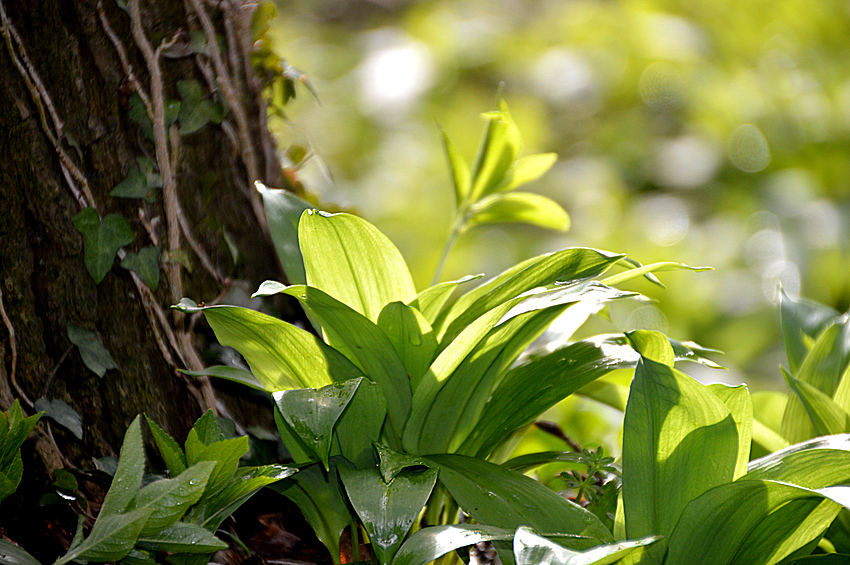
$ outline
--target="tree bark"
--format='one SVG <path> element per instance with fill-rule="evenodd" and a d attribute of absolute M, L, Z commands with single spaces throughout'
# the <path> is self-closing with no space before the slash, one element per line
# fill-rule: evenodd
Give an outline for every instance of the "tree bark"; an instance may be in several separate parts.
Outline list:
<path fill-rule="evenodd" d="M 49 473 L 63 463 L 91 469 L 92 457 L 117 456 L 126 427 L 137 414 L 144 411 L 181 441 L 201 411 L 217 406 L 206 380 L 186 377 L 177 369 L 198 369 L 201 365 L 191 336 L 195 321 L 168 308 L 183 295 L 210 303 L 233 287 L 255 288 L 263 280 L 282 276 L 268 237 L 254 179 L 279 187 L 283 181 L 266 126 L 260 86 L 250 63 L 252 5 L 246 0 L 201 1 L 184 0 L 128 0 L 126 11 L 114 0 L 0 0 L 0 77 L 0 140 L 4 153 L 0 161 L 0 199 L 4 218 L 0 225 L 0 362 L 0 409 L 6 410 L 17 397 L 30 414 L 37 398 L 64 400 L 81 416 L 85 433 L 80 441 L 60 426 L 40 424 L 39 452 Z M 99 284 L 86 269 L 84 240 L 71 219 L 85 207 L 93 207 L 99 215 L 118 214 L 129 222 L 136 239 L 124 248 Z M 177 82 L 192 79 L 202 86 L 203 98 L 228 108 L 222 124 L 209 123 L 195 133 L 180 135 L 181 122 L 172 123 L 161 115 L 171 100 L 180 100 Z M 163 178 L 162 191 L 153 202 L 109 196 L 111 191 L 147 155 Z M 95 333 L 118 366 L 100 378 L 85 365 L 78 348 L 68 340 L 68 323 Z M 121 255 L 154 245 L 161 250 L 159 285 L 155 292 L 136 274 L 119 266 Z M 147 101 L 154 142 L 131 117 L 133 93 Z M 234 260 L 231 243 L 241 252 L 241 259 Z"/>

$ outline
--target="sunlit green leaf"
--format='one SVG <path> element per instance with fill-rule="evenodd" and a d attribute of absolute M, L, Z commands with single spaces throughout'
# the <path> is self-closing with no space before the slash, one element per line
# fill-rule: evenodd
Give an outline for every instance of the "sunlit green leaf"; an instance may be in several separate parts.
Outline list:
<path fill-rule="evenodd" d="M 455 200 L 457 209 L 461 209 L 466 202 L 468 196 L 471 189 L 471 179 L 469 166 L 453 145 L 445 132 L 441 130 L 444 147 L 448 159 L 455 195 Z"/>
<path fill-rule="evenodd" d="M 629 555 L 638 552 L 644 547 L 655 543 L 661 538 L 655 537 L 649 537 L 638 540 L 615 543 L 604 545 L 582 552 L 573 551 L 551 541 L 526 527 L 519 527 L 516 532 L 513 542 L 514 553 L 517 565 L 538 565 L 544 563 L 555 565 L 605 565 L 612 564 Z"/>
<path fill-rule="evenodd" d="M 267 187 L 257 181 L 256 186 L 262 195 L 266 216 L 275 250 L 290 284 L 306 284 L 306 275 L 302 256 L 298 241 L 298 225 L 303 212 L 313 206 L 309 203 L 301 199 L 294 194 L 282 189 L 276 189 Z"/>
<path fill-rule="evenodd" d="M 458 286 L 464 283 L 481 278 L 484 275 L 468 275 L 460 279 L 453 281 L 447 281 L 430 287 L 421 292 L 411 304 L 420 311 L 429 323 L 433 324 L 444 306 Z"/>
<path fill-rule="evenodd" d="M 233 347 L 244 356 L 254 374 L 269 392 L 302 388 L 319 388 L 335 381 L 342 381 L 361 376 L 362 372 L 342 355 L 311 334 L 294 326 L 267 315 L 248 309 L 226 306 L 199 307 L 187 299 L 182 299 L 177 309 L 187 312 L 203 311 L 220 344 Z"/>
<path fill-rule="evenodd" d="M 517 159 L 510 170 L 505 183 L 499 187 L 499 191 L 509 191 L 529 182 L 536 180 L 541 177 L 554 165 L 557 160 L 557 154 L 553 153 L 527 155 Z"/>
<path fill-rule="evenodd" d="M 385 565 L 389 564 L 428 499 L 436 482 L 437 472 L 433 469 L 408 470 L 397 473 L 389 483 L 385 482 L 378 467 L 357 470 L 346 467 L 339 467 L 339 473 L 349 498 L 366 530 L 378 561 Z"/>
<path fill-rule="evenodd" d="M 735 479 L 746 473 L 751 450 L 753 419 L 753 405 L 747 385 L 728 386 L 717 382 L 706 387 L 726 404 L 736 424 L 738 435 L 738 456 L 734 474 Z"/>
<path fill-rule="evenodd" d="M 241 467 L 236 472 L 226 483 L 223 489 L 205 502 L 203 510 L 203 526 L 212 531 L 217 530 L 223 521 L 245 502 L 259 489 L 291 476 L 298 472 L 297 468 L 278 465 L 265 465 L 258 467 Z"/>
<path fill-rule="evenodd" d="M 774 480 L 786 482 L 812 489 L 817 489 L 850 482 L 850 434 L 841 434 L 814 439 L 797 444 L 750 462 L 746 479 Z"/>
<path fill-rule="evenodd" d="M 779 300 L 780 322 L 785 343 L 785 347 L 791 373 L 797 376 L 804 361 L 810 350 L 810 343 L 829 325 L 839 317 L 839 313 L 831 308 L 813 301 L 806 299 L 793 300 L 787 296 L 783 289 L 779 290 Z"/>
<path fill-rule="evenodd" d="M 411 386 L 415 388 L 419 380 L 429 367 L 434 358 L 438 345 L 431 326 L 422 314 L 416 309 L 399 302 L 392 302 L 386 305 L 379 316 L 378 325 L 393 345 L 404 365 L 411 382 Z"/>
<path fill-rule="evenodd" d="M 474 202 L 498 189 L 503 182 L 511 167 L 515 161 L 521 145 L 521 136 L 509 112 L 507 105 L 504 100 L 500 98 L 497 110 L 483 114 L 487 122 L 482 140 L 475 163 L 472 168 L 472 186 L 468 199 Z"/>
<path fill-rule="evenodd" d="M 547 197 L 534 193 L 518 192 L 492 194 L 479 201 L 471 207 L 469 215 L 464 227 L 468 229 L 478 225 L 500 223 L 523 223 L 556 230 L 566 230 L 569 226 L 569 218 L 566 212 L 558 203 Z"/>
<path fill-rule="evenodd" d="M 809 384 L 790 375 L 785 369 L 781 367 L 782 373 L 791 390 L 802 405 L 812 424 L 815 434 L 819 436 L 842 433 L 850 431 L 850 414 L 820 390 Z"/>
<path fill-rule="evenodd" d="M 736 423 L 726 405 L 703 385 L 673 368 L 643 357 L 637 366 L 625 414 L 623 436 L 623 496 L 627 537 L 633 539 L 651 535 L 670 535 L 682 511 L 688 503 L 712 487 L 731 481 L 734 476 L 738 455 L 738 436 Z"/>
<path fill-rule="evenodd" d="M 407 304 L 417 296 L 407 265 L 398 250 L 387 237 L 365 220 L 349 214 L 329 214 L 308 209 L 302 216 L 299 226 L 299 241 L 304 260 L 308 285 L 319 289 L 376 322 L 381 311 L 386 304 L 397 300 Z"/>
<path fill-rule="evenodd" d="M 79 327 L 69 322 L 66 327 L 67 336 L 71 343 L 77 346 L 84 363 L 90 370 L 102 378 L 108 369 L 118 369 L 117 365 L 109 353 L 94 333 Z"/>
<path fill-rule="evenodd" d="M 57 560 L 54 565 L 61 565 L 68 562 L 77 560 L 90 561 L 118 561 L 128 554 L 135 544 L 143 527 L 152 513 L 154 509 L 145 508 L 122 513 L 111 513 L 104 514 L 102 510 L 89 535 L 81 544 Z"/>

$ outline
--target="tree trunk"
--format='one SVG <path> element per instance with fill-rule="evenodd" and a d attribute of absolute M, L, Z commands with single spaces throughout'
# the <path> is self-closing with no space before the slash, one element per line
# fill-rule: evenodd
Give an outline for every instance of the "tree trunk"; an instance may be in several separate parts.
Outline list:
<path fill-rule="evenodd" d="M 247 0 L 142 0 L 128 0 L 123 10 L 115 0 L 0 0 L 0 77 L 0 140 L 5 154 L 0 159 L 0 194 L 4 219 L 0 225 L 0 315 L 0 409 L 7 409 L 16 397 L 30 414 L 37 398 L 66 401 L 81 417 L 84 431 L 81 441 L 61 426 L 40 424 L 38 451 L 49 472 L 63 464 L 92 469 L 92 457 L 117 456 L 126 427 L 137 414 L 144 411 L 181 441 L 201 411 L 217 406 L 207 380 L 185 376 L 177 370 L 202 368 L 191 336 L 195 321 L 168 308 L 183 296 L 210 303 L 234 287 L 256 288 L 263 279 L 282 277 L 268 237 L 255 179 L 277 187 L 283 182 L 266 125 L 259 82 L 250 63 L 252 7 Z M 93 208 L 101 218 L 114 213 L 129 222 L 135 239 L 119 251 L 102 280 L 96 283 L 85 261 L 94 250 L 71 220 L 84 208 Z M 146 156 L 163 180 L 150 199 L 111 197 L 110 193 Z M 69 341 L 68 324 L 93 332 L 118 366 L 99 377 L 84 363 L 80 349 Z M 120 267 L 122 257 L 151 246 L 160 249 L 158 288 L 151 277 Z M 175 123 L 168 106 L 180 100 L 184 111 L 227 110 L 190 134 L 193 116 L 181 112 Z M 200 87 L 201 99 L 193 99 L 177 87 L 181 80 Z"/>

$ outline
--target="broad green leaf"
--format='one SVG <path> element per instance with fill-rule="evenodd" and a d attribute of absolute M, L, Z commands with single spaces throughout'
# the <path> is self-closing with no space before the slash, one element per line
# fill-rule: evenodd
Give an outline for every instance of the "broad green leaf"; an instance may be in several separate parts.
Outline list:
<path fill-rule="evenodd" d="M 78 412 L 69 405 L 60 399 L 49 400 L 45 398 L 41 398 L 36 401 L 34 406 L 35 410 L 44 412 L 45 416 L 53 420 L 73 433 L 75 437 L 81 440 L 83 435 L 82 420 Z"/>
<path fill-rule="evenodd" d="M 198 504 L 202 505 L 206 503 L 221 490 L 227 487 L 238 467 L 239 461 L 249 450 L 249 438 L 245 436 L 219 441 L 206 446 L 197 440 L 191 441 L 195 435 L 195 429 L 190 431 L 186 444 L 187 463 L 191 466 L 202 461 L 215 461 L 215 466 L 211 474 L 205 490 Z"/>
<path fill-rule="evenodd" d="M 833 502 L 825 503 L 833 517 L 826 516 L 819 507 L 824 498 L 824 493 L 777 481 L 746 479 L 720 485 L 702 494 L 687 505 L 670 538 L 666 565 L 742 565 L 775 563 L 816 538 L 824 531 L 841 507 Z M 779 510 L 781 520 L 770 517 Z M 805 520 L 814 513 L 815 520 Z"/>
<path fill-rule="evenodd" d="M 279 409 L 275 404 L 274 409 L 274 417 L 277 430 L 282 442 L 286 448 L 292 461 L 297 465 L 302 465 L 314 462 L 319 459 L 312 450 L 299 436 L 292 427 L 281 414 Z"/>
<path fill-rule="evenodd" d="M 210 532 L 196 524 L 186 523 L 176 523 L 168 527 L 142 534 L 139 538 L 138 543 L 139 547 L 150 551 L 180 553 L 210 553 L 227 548 L 228 544 L 217 538 Z"/>
<path fill-rule="evenodd" d="M 500 99 L 496 110 L 483 114 L 487 122 L 477 157 L 472 169 L 472 187 L 468 198 L 468 202 L 474 202 L 496 190 L 501 186 L 515 161 L 521 145 L 521 137 L 519 131 L 510 115 L 507 105 L 504 100 Z"/>
<path fill-rule="evenodd" d="M 69 322 L 66 327 L 67 336 L 72 343 L 78 347 L 80 354 L 85 365 L 93 372 L 102 378 L 105 374 L 107 370 L 119 368 L 111 356 L 94 333 L 79 327 Z"/>
<path fill-rule="evenodd" d="M 307 280 L 302 256 L 298 241 L 298 227 L 300 219 L 304 211 L 313 207 L 310 203 L 301 199 L 294 194 L 282 189 L 268 188 L 257 180 L 256 187 L 262 195 L 266 216 L 275 250 L 290 284 L 306 284 Z"/>
<path fill-rule="evenodd" d="M 504 192 L 510 191 L 522 185 L 535 180 L 541 177 L 554 165 L 557 160 L 557 154 L 553 153 L 527 155 L 516 160 L 513 165 L 504 184 L 498 190 Z"/>
<path fill-rule="evenodd" d="M 187 468 L 186 459 L 184 452 L 178 445 L 176 441 L 154 422 L 151 418 L 146 415 L 146 420 L 160 454 L 168 470 L 172 477 L 177 477 Z"/>
<path fill-rule="evenodd" d="M 335 444 L 332 449 L 332 454 L 339 453 L 358 468 L 363 468 L 373 465 L 377 462 L 373 445 L 381 439 L 381 434 L 387 413 L 387 403 L 379 385 L 367 379 L 363 379 L 340 417 L 334 430 Z"/>
<path fill-rule="evenodd" d="M 717 383 L 708 385 L 708 389 L 726 404 L 736 424 L 738 435 L 738 456 L 734 474 L 734 480 L 746 473 L 751 450 L 753 419 L 753 407 L 751 398 L 746 385 L 730 386 Z"/>
<path fill-rule="evenodd" d="M 790 375 L 784 368 L 780 367 L 786 382 L 796 397 L 800 402 L 809 418 L 814 429 L 815 435 L 820 436 L 843 433 L 850 431 L 850 414 L 820 390 L 809 384 Z"/>
<path fill-rule="evenodd" d="M 194 424 L 192 430 L 194 430 L 198 439 L 203 445 L 208 446 L 226 439 L 218 424 L 215 416 L 212 410 L 207 410 Z"/>
<path fill-rule="evenodd" d="M 390 421 L 397 436 L 400 436 L 410 408 L 412 394 L 408 374 L 402 361 L 392 343 L 378 325 L 345 304 L 316 288 L 298 285 L 289 287 L 281 291 L 298 299 L 313 315 L 321 324 L 328 344 L 344 355 L 370 379 L 380 385 L 386 398 Z"/>
<path fill-rule="evenodd" d="M 520 264 L 506 271 L 487 283 L 465 294 L 450 306 L 443 310 L 433 325 L 443 350 L 462 330 L 487 311 L 529 290 L 559 282 L 566 285 L 591 278 L 602 273 L 619 260 L 622 256 L 585 248 L 570 248 L 551 254 L 540 256 Z"/>
<path fill-rule="evenodd" d="M 391 342 L 403 363 L 411 382 L 411 386 L 415 388 L 419 380 L 427 370 L 434 359 L 438 345 L 431 326 L 422 314 L 417 310 L 400 302 L 391 302 L 385 306 L 378 318 L 378 325 Z"/>
<path fill-rule="evenodd" d="M 151 509 L 152 513 L 141 534 L 148 535 L 156 532 L 173 524 L 183 516 L 190 506 L 194 504 L 201 498 L 215 464 L 211 462 L 201 462 L 187 469 L 176 478 L 156 481 L 141 489 L 131 505 L 131 509 Z"/>
<path fill-rule="evenodd" d="M 380 462 L 379 469 L 384 482 L 389 483 L 400 473 L 405 470 L 418 470 L 429 465 L 422 458 L 395 451 L 385 446 L 376 443 L 375 448 L 379 455 Z"/>
<path fill-rule="evenodd" d="M 615 543 L 604 545 L 582 552 L 573 551 L 551 541 L 526 527 L 521 527 L 516 530 L 513 542 L 514 554 L 517 565 L 538 565 L 544 563 L 555 565 L 609 565 L 617 562 L 621 559 L 640 550 L 645 546 L 653 544 L 661 538 L 655 537 L 649 537 L 638 540 Z"/>
<path fill-rule="evenodd" d="M 399 549 L 393 561 L 393 565 L 425 565 L 456 549 L 473 545 L 483 541 L 506 540 L 513 539 L 514 530 L 481 525 L 463 524 L 461 525 L 447 525 L 423 528 L 414 533 Z"/>
<path fill-rule="evenodd" d="M 823 554 L 819 555 L 814 555 L 798 558 L 788 563 L 788 565 L 845 565 L 850 562 L 850 554 Z"/>
<path fill-rule="evenodd" d="M 145 508 L 122 513 L 100 513 L 88 537 L 79 545 L 57 560 L 54 565 L 61 565 L 75 560 L 90 561 L 118 561 L 128 554 L 135 544 L 143 527 L 152 513 L 153 509 Z"/>
<path fill-rule="evenodd" d="M 565 231 L 569 226 L 569 218 L 566 212 L 558 203 L 547 197 L 534 193 L 518 192 L 492 194 L 485 197 L 471 207 L 468 218 L 464 225 L 465 230 L 480 225 L 498 223 L 523 223 L 551 229 Z"/>
<path fill-rule="evenodd" d="M 808 299 L 793 300 L 787 296 L 784 290 L 780 289 L 779 298 L 780 324 L 784 338 L 786 352 L 791 373 L 797 375 L 810 349 L 810 343 L 829 325 L 839 317 L 839 313 L 831 308 Z"/>
<path fill-rule="evenodd" d="M 593 514 L 554 492 L 533 479 L 480 459 L 451 454 L 439 454 L 423 458 L 439 469 L 439 481 L 447 488 L 460 507 L 479 523 L 509 529 L 527 525 L 540 531 L 585 536 L 592 539 L 575 539 L 571 542 L 576 550 L 614 541 L 611 534 Z"/>
<path fill-rule="evenodd" d="M 229 479 L 225 487 L 205 503 L 202 525 L 209 530 L 214 531 L 218 529 L 222 522 L 261 488 L 291 476 L 298 472 L 297 468 L 278 465 L 266 465 L 258 467 L 242 467 Z"/>
<path fill-rule="evenodd" d="M 339 383 L 334 383 L 318 389 L 300 389 L 273 393 L 274 400 L 283 417 L 298 436 L 315 454 L 327 469 L 331 446 L 333 429 L 363 379 L 359 378 Z"/>
<path fill-rule="evenodd" d="M 39 561 L 23 549 L 17 545 L 8 541 L 0 540 L 0 565 L 41 565 Z"/>
<path fill-rule="evenodd" d="M 624 418 L 623 441 L 623 497 L 627 538 L 633 539 L 651 535 L 669 536 L 685 506 L 710 488 L 733 480 L 737 462 L 739 442 L 736 423 L 727 406 L 705 386 L 673 368 L 642 357 L 637 366 Z"/>
<path fill-rule="evenodd" d="M 615 369 L 634 366 L 636 355 L 632 348 L 616 339 L 603 339 L 597 340 L 585 340 L 571 344 L 509 370 L 483 409 L 479 426 L 472 431 L 457 453 L 484 457 L 513 431 L 532 422 L 544 412 L 574 392 L 601 376 Z"/>
<path fill-rule="evenodd" d="M 148 246 L 139 250 L 139 253 L 128 252 L 120 264 L 122 268 L 134 271 L 145 283 L 153 291 L 157 291 L 160 275 L 160 267 L 159 263 L 160 249 L 154 246 Z"/>
<path fill-rule="evenodd" d="M 316 536 L 329 551 L 331 557 L 336 565 L 340 564 L 339 540 L 343 531 L 352 521 L 337 469 L 338 459 L 333 457 L 330 462 L 330 469 L 327 473 L 320 464 L 314 464 L 302 469 L 298 473 L 283 481 L 274 484 L 269 487 L 290 499 L 297 505 Z"/>
<path fill-rule="evenodd" d="M 450 140 L 445 131 L 441 130 L 442 138 L 450 169 L 455 195 L 457 210 L 461 210 L 466 202 L 468 196 L 471 189 L 471 178 L 469 166 L 462 156 L 458 152 Z"/>
<path fill-rule="evenodd" d="M 105 518 L 125 512 L 141 487 L 145 463 L 140 416 L 137 416 L 130 425 L 125 434 L 119 457 L 118 466 L 113 478 L 112 483 L 103 501 L 98 518 Z"/>
<path fill-rule="evenodd" d="M 302 388 L 319 388 L 335 381 L 342 381 L 361 376 L 362 372 L 342 355 L 313 335 L 292 325 L 267 315 L 248 309 L 226 306 L 213 306 L 199 307 L 187 299 L 182 299 L 177 309 L 186 312 L 202 311 L 221 344 L 233 347 L 244 356 L 254 374 L 269 392 Z"/>
<path fill-rule="evenodd" d="M 420 293 L 411 305 L 418 309 L 430 324 L 434 323 L 444 306 L 454 291 L 462 284 L 483 277 L 482 273 L 477 275 L 468 275 L 460 279 L 453 281 L 448 281 L 437 284 L 426 289 Z"/>
<path fill-rule="evenodd" d="M 267 392 L 262 383 L 249 371 L 235 367 L 223 365 L 216 365 L 197 371 L 180 370 L 181 373 L 193 376 L 212 376 L 228 380 L 245 385 L 256 390 Z"/>
<path fill-rule="evenodd" d="M 399 472 L 389 483 L 385 482 L 378 467 L 357 470 L 346 467 L 339 467 L 339 473 L 349 499 L 365 528 L 379 562 L 385 565 L 389 564 L 427 501 L 436 482 L 437 474 L 435 469 L 412 470 Z"/>
<path fill-rule="evenodd" d="M 675 357 L 673 349 L 668 338 L 660 332 L 647 330 L 637 330 L 626 333 L 627 338 L 634 349 L 643 357 L 660 364 L 672 367 L 675 361 Z"/>
<path fill-rule="evenodd" d="M 826 328 L 819 336 L 801 366 L 796 378 L 812 386 L 831 398 L 836 391 L 845 368 L 843 325 L 835 323 Z M 781 427 L 781 435 L 793 444 L 815 436 L 816 432 L 802 403 L 796 395 L 791 395 L 784 411 Z"/>
<path fill-rule="evenodd" d="M 299 226 L 299 241 L 304 260 L 308 285 L 319 289 L 375 322 L 384 306 L 393 301 L 408 303 L 417 296 L 407 265 L 398 250 L 387 237 L 365 220 L 349 214 L 329 214 L 311 210 L 303 212 Z"/>
<path fill-rule="evenodd" d="M 100 283 L 112 266 L 118 249 L 133 242 L 135 238 L 133 231 L 126 219 L 118 214 L 109 214 L 101 219 L 96 211 L 92 208 L 86 208 L 73 217 L 72 221 L 77 229 L 83 235 L 85 262 L 88 271 L 96 283 Z"/>
<path fill-rule="evenodd" d="M 490 310 L 470 324 L 442 351 L 422 378 L 413 394 L 412 407 L 404 429 L 403 442 L 406 451 L 415 454 L 421 454 L 419 443 L 423 440 L 424 425 L 437 396 L 447 380 L 481 341 L 499 321 L 519 300 L 515 299 Z"/>
<path fill-rule="evenodd" d="M 754 414 L 753 419 L 753 446 L 752 457 L 759 457 L 789 447 L 789 443 L 780 433 L 782 415 L 786 406 L 788 395 L 778 391 L 758 391 L 751 394 Z"/>
<path fill-rule="evenodd" d="M 841 434 L 811 440 L 794 445 L 751 462 L 745 479 L 773 480 L 790 483 L 812 489 L 818 489 L 840 484 L 850 483 L 850 434 Z"/>

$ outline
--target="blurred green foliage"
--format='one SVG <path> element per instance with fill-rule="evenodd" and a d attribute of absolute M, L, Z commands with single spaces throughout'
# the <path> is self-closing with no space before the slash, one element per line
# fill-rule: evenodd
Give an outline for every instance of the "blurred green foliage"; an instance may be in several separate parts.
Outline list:
<path fill-rule="evenodd" d="M 525 139 L 521 154 L 556 151 L 560 159 L 550 172 L 528 188 L 554 199 L 569 212 L 573 225 L 566 235 L 533 228 L 482 227 L 462 236 L 442 275 L 444 280 L 482 271 L 491 276 L 521 259 L 574 244 L 621 251 L 646 263 L 664 258 L 717 269 L 700 275 L 677 273 L 664 275 L 665 291 L 637 281 L 634 289 L 659 299 L 658 305 L 639 303 L 611 307 L 608 320 L 593 322 L 614 331 L 656 329 L 727 352 L 719 361 L 731 371 L 694 374 L 712 381 L 747 382 L 756 390 L 785 388 L 777 365 L 784 360 L 775 299 L 778 282 L 790 296 L 806 295 L 843 312 L 850 306 L 848 219 L 850 203 L 850 9 L 845 2 L 695 0 L 456 0 L 412 1 L 281 0 L 269 31 L 277 51 L 308 75 L 322 104 L 304 95 L 287 106 L 287 119 L 271 118 L 282 147 L 299 148 L 298 177 L 322 202 L 357 211 L 389 235 L 406 257 L 419 287 L 431 279 L 453 219 L 452 188 L 440 137 L 441 126 L 468 161 L 474 154 L 483 123 L 474 117 L 495 105 L 498 84 Z"/>

